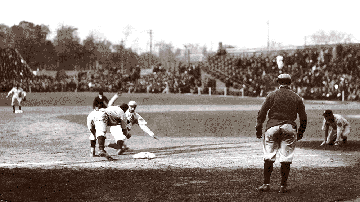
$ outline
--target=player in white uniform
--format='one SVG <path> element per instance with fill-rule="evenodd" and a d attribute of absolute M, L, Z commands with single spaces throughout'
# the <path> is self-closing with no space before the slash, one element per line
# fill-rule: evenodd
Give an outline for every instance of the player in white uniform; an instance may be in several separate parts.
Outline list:
<path fill-rule="evenodd" d="M 147 122 L 137 113 L 135 111 L 137 104 L 135 101 L 130 101 L 128 105 L 124 104 L 122 105 L 124 109 L 128 108 L 125 113 L 127 120 L 127 129 L 128 135 L 124 135 L 121 130 L 119 126 L 116 126 L 110 127 L 111 134 L 113 135 L 115 140 L 117 144 L 117 149 L 119 149 L 118 152 L 119 155 L 123 154 L 128 149 L 125 144 L 125 140 L 130 138 L 131 136 L 130 132 L 132 127 L 134 124 L 138 124 L 142 130 L 155 139 L 159 140 L 158 139 L 150 129 L 146 126 Z"/>
<path fill-rule="evenodd" d="M 26 101 L 26 92 L 21 88 L 19 84 L 16 85 L 16 86 L 12 88 L 12 89 L 8 94 L 6 97 L 7 98 L 13 93 L 11 105 L 13 109 L 13 113 L 15 113 L 15 100 L 19 101 L 18 102 L 19 108 L 20 111 L 21 109 L 21 104 L 22 100 Z"/>
<path fill-rule="evenodd" d="M 134 101 L 130 101 L 128 104 L 128 109 L 125 113 L 126 117 L 128 121 L 127 127 L 128 133 L 130 133 L 132 126 L 135 124 L 139 125 L 140 128 L 146 133 L 153 138 L 158 140 L 157 138 L 151 130 L 147 127 L 147 123 L 139 114 L 135 112 L 136 106 L 137 108 L 137 103 Z M 131 136 L 130 134 L 129 136 Z"/>
<path fill-rule="evenodd" d="M 332 110 L 325 110 L 323 114 L 324 118 L 322 129 L 323 130 L 325 131 L 325 139 L 320 146 L 322 146 L 326 144 L 332 145 L 332 144 L 336 145 L 340 145 L 342 143 L 346 143 L 347 141 L 347 135 L 350 133 L 351 129 L 350 123 L 342 116 L 338 114 L 333 114 Z"/>
<path fill-rule="evenodd" d="M 90 156 L 94 157 L 98 155 L 95 154 L 95 148 L 97 138 L 99 141 L 99 148 L 100 152 L 105 149 L 104 148 L 104 142 L 106 138 L 106 132 L 107 120 L 108 116 L 105 114 L 104 110 L 99 110 L 99 107 L 97 103 L 94 107 L 96 108 L 88 115 L 87 120 L 87 126 L 91 133 L 89 137 L 90 141 L 91 149 Z M 102 153 L 106 153 L 104 150 Z"/>
<path fill-rule="evenodd" d="M 92 134 L 90 136 L 90 140 L 92 140 L 97 139 L 99 144 L 99 156 L 107 157 L 109 160 L 113 160 L 105 151 L 106 127 L 109 126 L 111 127 L 110 130 L 113 131 L 112 127 L 118 127 L 121 132 L 124 136 L 128 136 L 126 126 L 127 120 L 124 111 L 118 106 L 111 106 L 121 93 L 117 93 L 109 102 L 108 107 L 103 109 L 98 109 L 98 106 L 89 114 L 87 122 L 88 124 L 88 128 Z M 95 147 L 93 140 L 91 143 L 91 155 L 94 155 Z M 120 149 L 123 146 L 121 145 Z"/>

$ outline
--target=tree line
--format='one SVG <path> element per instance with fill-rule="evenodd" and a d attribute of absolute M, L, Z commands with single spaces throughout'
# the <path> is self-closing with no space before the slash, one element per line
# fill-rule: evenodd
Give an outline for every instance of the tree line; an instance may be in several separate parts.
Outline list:
<path fill-rule="evenodd" d="M 77 32 L 77 27 L 62 25 L 56 30 L 56 35 L 52 40 L 48 39 L 50 34 L 50 28 L 46 25 L 40 25 L 25 21 L 21 21 L 18 25 L 8 26 L 4 24 L 0 24 L 0 48 L 12 48 L 17 49 L 24 59 L 33 70 L 41 69 L 50 70 L 86 70 L 94 68 L 97 63 L 109 68 L 116 67 L 130 73 L 132 69 L 138 65 L 142 68 L 149 68 L 151 65 L 156 66 L 160 64 L 164 67 L 169 68 L 173 67 L 180 62 L 187 62 L 186 53 L 181 54 L 181 49 L 175 47 L 170 43 L 164 41 L 156 42 L 153 47 L 157 54 L 151 54 L 147 52 L 139 54 L 130 48 L 126 48 L 123 41 L 118 44 L 114 44 L 105 39 L 99 38 L 92 32 L 82 41 Z M 207 53 L 206 46 L 201 46 L 197 44 L 187 44 L 187 48 L 192 54 L 201 53 Z M 125 39 L 131 33 L 125 32 Z"/>
<path fill-rule="evenodd" d="M 138 65 L 147 68 L 150 57 L 150 64 L 156 64 L 160 63 L 159 57 L 154 54 L 150 55 L 149 53 L 138 54 L 130 48 L 126 48 L 123 43 L 117 44 L 112 44 L 109 40 L 98 38 L 94 33 L 90 33 L 84 40 L 81 40 L 75 27 L 62 25 L 56 31 L 56 36 L 51 40 L 47 39 L 50 33 L 49 27 L 45 25 L 39 25 L 25 21 L 21 21 L 18 25 L 14 25 L 10 27 L 4 24 L 0 24 L 0 49 L 10 48 L 17 49 L 24 59 L 33 70 L 41 69 L 50 70 L 87 70 L 95 67 L 97 63 L 110 68 L 115 67 L 122 68 L 126 71 L 132 71 L 130 70 Z"/>

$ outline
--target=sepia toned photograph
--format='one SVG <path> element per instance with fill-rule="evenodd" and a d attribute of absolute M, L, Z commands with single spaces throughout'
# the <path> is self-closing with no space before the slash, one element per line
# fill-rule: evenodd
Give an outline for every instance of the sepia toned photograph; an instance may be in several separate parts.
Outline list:
<path fill-rule="evenodd" d="M 0 202 L 91 202 L 105 201 L 176 202 L 180 201 L 233 202 L 353 202 L 360 201 L 360 137 L 356 134 L 360 129 L 360 30 L 357 25 L 358 1 L 294 1 L 274 0 L 244 1 L 240 0 L 210 1 L 197 0 L 171 1 L 159 0 L 141 1 L 71 1 L 20 0 L 1 2 L 0 25 Z"/>

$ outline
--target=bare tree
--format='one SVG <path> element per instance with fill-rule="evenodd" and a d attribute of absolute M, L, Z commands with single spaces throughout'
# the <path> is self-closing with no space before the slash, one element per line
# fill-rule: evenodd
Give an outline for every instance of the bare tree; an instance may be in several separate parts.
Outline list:
<path fill-rule="evenodd" d="M 167 68 L 171 68 L 171 66 L 175 65 L 177 59 L 176 57 L 180 52 L 175 50 L 174 46 L 170 43 L 166 43 L 165 41 L 161 41 L 157 43 L 156 42 L 155 47 L 158 47 L 159 53 L 159 58 L 162 64 Z"/>
<path fill-rule="evenodd" d="M 310 36 L 310 44 L 315 44 L 313 45 L 322 44 L 333 44 L 348 43 L 352 43 L 356 40 L 352 34 L 350 34 L 343 32 L 332 30 L 328 32 L 325 32 L 324 30 L 320 30 L 315 33 L 311 35 Z"/>

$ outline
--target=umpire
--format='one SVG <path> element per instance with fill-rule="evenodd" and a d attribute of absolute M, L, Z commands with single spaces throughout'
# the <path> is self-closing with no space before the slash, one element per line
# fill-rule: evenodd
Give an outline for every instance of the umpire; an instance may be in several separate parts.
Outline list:
<path fill-rule="evenodd" d="M 268 120 L 266 126 L 265 135 L 263 139 L 264 165 L 264 184 L 257 189 L 260 191 L 270 191 L 270 179 L 277 153 L 279 153 L 279 160 L 281 164 L 281 178 L 280 193 L 284 193 L 287 192 L 287 180 L 289 175 L 290 169 L 294 154 L 295 145 L 296 141 L 302 139 L 307 123 L 307 116 L 302 98 L 290 89 L 291 81 L 291 76 L 288 74 L 280 74 L 277 79 L 280 88 L 272 92 L 267 96 L 258 114 L 256 128 L 256 135 L 260 140 L 262 137 L 262 126 L 268 113 Z M 297 114 L 299 114 L 300 122 L 300 126 L 298 130 L 295 121 L 297 118 Z"/>
<path fill-rule="evenodd" d="M 104 96 L 102 91 L 99 91 L 99 95 L 94 99 L 93 104 L 93 109 L 95 109 L 95 106 L 98 106 L 99 110 L 101 108 L 107 108 L 107 106 L 109 102 L 108 98 L 105 96 Z"/>

